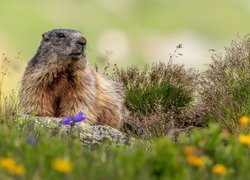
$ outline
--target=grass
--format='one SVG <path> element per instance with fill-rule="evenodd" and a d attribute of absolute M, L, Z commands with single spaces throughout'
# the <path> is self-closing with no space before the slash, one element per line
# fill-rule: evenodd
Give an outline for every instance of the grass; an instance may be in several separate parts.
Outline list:
<path fill-rule="evenodd" d="M 21 125 L 20 117 L 13 115 L 17 108 L 16 96 L 9 98 L 2 98 L 1 104 L 0 127 L 0 179 L 83 179 L 183 179 L 220 179 L 249 179 L 250 157 L 250 139 L 249 68 L 250 56 L 249 36 L 234 41 L 225 51 L 225 55 L 215 55 L 212 62 L 205 73 L 201 75 L 197 72 L 171 62 L 150 65 L 141 70 L 135 66 L 124 69 L 116 67 L 110 77 L 124 83 L 125 87 L 127 108 L 132 112 L 128 121 L 134 129 L 138 130 L 136 134 L 136 143 L 132 146 L 123 145 L 119 147 L 111 143 L 105 143 L 97 147 L 87 147 L 82 144 L 74 131 L 67 134 L 56 133 L 42 128 L 34 128 L 30 123 Z M 170 140 L 167 136 L 171 130 L 179 131 L 176 141 Z M 194 128 L 188 136 L 185 128 Z M 203 128 L 197 128 L 197 120 Z"/>

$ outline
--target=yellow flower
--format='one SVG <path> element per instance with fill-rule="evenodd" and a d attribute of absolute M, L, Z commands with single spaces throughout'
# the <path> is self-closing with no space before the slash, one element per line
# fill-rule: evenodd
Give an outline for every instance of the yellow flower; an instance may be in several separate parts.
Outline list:
<path fill-rule="evenodd" d="M 52 163 L 52 165 L 53 169 L 59 172 L 64 173 L 70 173 L 72 171 L 72 167 L 73 167 L 71 163 L 69 161 L 61 159 L 55 159 Z"/>
<path fill-rule="evenodd" d="M 185 146 L 183 150 L 186 155 L 191 155 L 195 153 L 196 149 L 196 148 L 190 145 L 189 146 Z"/>
<path fill-rule="evenodd" d="M 18 176 L 23 175 L 25 174 L 25 170 L 24 166 L 20 165 L 17 165 L 15 160 L 11 158 L 0 158 L 0 167 L 5 169 L 10 173 L 13 175 L 14 175 Z"/>
<path fill-rule="evenodd" d="M 10 170 L 14 169 L 14 168 L 16 165 L 16 161 L 14 159 L 10 158 L 0 158 L 0 167 L 4 168 L 8 170 Z"/>
<path fill-rule="evenodd" d="M 239 120 L 240 125 L 244 126 L 250 123 L 250 118 L 249 117 L 245 115 L 246 116 L 242 116 Z"/>
<path fill-rule="evenodd" d="M 204 166 L 205 162 L 205 158 L 204 157 L 200 157 L 192 155 L 189 155 L 187 158 L 187 162 L 192 165 L 196 167 L 200 167 Z"/>
<path fill-rule="evenodd" d="M 15 166 L 11 171 L 10 169 L 10 173 L 16 176 L 20 176 L 25 174 L 25 167 L 22 165 L 19 165 Z"/>
<path fill-rule="evenodd" d="M 238 138 L 240 143 L 250 146 L 250 135 L 239 135 L 239 137 Z"/>
<path fill-rule="evenodd" d="M 213 173 L 221 175 L 225 174 L 227 171 L 227 169 L 224 165 L 220 164 L 215 164 L 212 168 Z"/>

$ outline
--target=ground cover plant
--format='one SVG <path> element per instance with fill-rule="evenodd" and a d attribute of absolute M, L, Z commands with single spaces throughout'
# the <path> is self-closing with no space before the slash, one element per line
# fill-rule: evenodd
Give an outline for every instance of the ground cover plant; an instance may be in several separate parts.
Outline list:
<path fill-rule="evenodd" d="M 249 179 L 250 157 L 250 99 L 249 84 L 250 76 L 249 72 L 250 56 L 250 38 L 246 37 L 233 42 L 230 47 L 226 49 L 225 54 L 214 56 L 213 61 L 206 72 L 200 76 L 196 71 L 187 70 L 182 66 L 176 65 L 171 62 L 156 64 L 145 67 L 143 71 L 136 67 L 125 69 L 115 68 L 111 77 L 124 83 L 126 95 L 126 104 L 131 113 L 127 120 L 137 129 L 141 130 L 132 135 L 136 137 L 134 145 L 118 146 L 110 142 L 105 143 L 99 146 L 85 146 L 80 140 L 76 131 L 72 131 L 67 134 L 56 131 L 57 127 L 53 131 L 42 128 L 34 128 L 31 119 L 29 123 L 22 123 L 22 117 L 18 116 L 17 100 L 15 95 L 5 98 L 1 93 L 0 128 L 0 179 Z M 175 141 L 169 139 L 167 135 L 170 129 L 184 129 L 192 125 L 192 131 L 189 136 L 181 130 Z M 84 119 L 80 113 L 73 118 L 66 121 L 71 126 L 78 116 Z M 3 73 L 0 80 L 0 86 L 6 74 Z M 198 120 L 201 124 L 196 124 Z"/>

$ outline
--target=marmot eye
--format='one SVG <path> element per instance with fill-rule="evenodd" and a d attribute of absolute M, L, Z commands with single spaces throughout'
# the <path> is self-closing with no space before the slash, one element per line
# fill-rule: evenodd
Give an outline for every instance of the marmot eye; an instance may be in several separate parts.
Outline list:
<path fill-rule="evenodd" d="M 59 38 L 65 38 L 65 35 L 62 33 L 58 33 L 55 35 Z"/>

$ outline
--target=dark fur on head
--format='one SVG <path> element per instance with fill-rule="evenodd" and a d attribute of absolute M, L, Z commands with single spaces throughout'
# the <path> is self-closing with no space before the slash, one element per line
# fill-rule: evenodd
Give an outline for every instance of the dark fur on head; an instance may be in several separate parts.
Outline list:
<path fill-rule="evenodd" d="M 80 31 L 73 30 L 67 29 L 56 29 L 46 32 L 42 35 L 42 40 L 37 52 L 32 62 L 33 65 L 51 63 L 49 64 L 57 63 L 55 64 L 61 63 L 58 61 L 65 61 L 78 60 L 86 57 L 86 53 L 85 51 L 87 42 Z M 48 58 L 49 56 L 49 62 L 48 60 L 47 56 Z"/>

